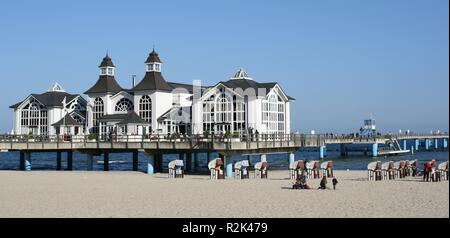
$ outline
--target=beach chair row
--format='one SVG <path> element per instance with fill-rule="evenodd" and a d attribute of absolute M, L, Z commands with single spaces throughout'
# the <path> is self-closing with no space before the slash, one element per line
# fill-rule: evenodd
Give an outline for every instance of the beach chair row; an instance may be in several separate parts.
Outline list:
<path fill-rule="evenodd" d="M 432 181 L 442 180 L 448 180 L 448 161 L 440 164 L 436 170 L 436 161 L 426 162 L 424 170 L 419 170 L 418 160 L 404 160 L 396 162 L 390 161 L 383 163 L 381 161 L 377 161 L 369 163 L 367 167 L 368 175 L 368 180 L 378 181 L 379 180 L 390 180 L 401 179 L 410 176 L 415 177 L 422 173 L 424 175 L 424 179 L 431 174 Z M 431 165 L 427 165 L 428 162 Z"/>
<path fill-rule="evenodd" d="M 296 180 L 300 175 L 303 171 L 306 171 L 307 177 L 310 178 L 320 178 L 324 176 L 328 177 L 329 178 L 334 177 L 333 166 L 333 161 L 326 161 L 321 163 L 317 160 L 306 162 L 303 160 L 299 160 L 290 164 L 289 168 L 290 170 L 290 179 Z"/>
<path fill-rule="evenodd" d="M 250 179 L 249 170 L 250 165 L 248 160 L 243 160 L 235 163 L 233 169 L 234 179 Z M 225 179 L 224 172 L 222 169 L 223 162 L 220 158 L 216 158 L 208 163 L 208 168 L 210 172 L 210 179 Z M 269 163 L 265 162 L 259 162 L 254 165 L 254 178 L 268 179 L 268 171 Z"/>

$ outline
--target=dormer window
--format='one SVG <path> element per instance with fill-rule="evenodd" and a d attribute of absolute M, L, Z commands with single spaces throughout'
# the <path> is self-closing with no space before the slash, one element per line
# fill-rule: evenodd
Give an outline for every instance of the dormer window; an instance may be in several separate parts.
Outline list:
<path fill-rule="evenodd" d="M 112 67 L 103 67 L 101 68 L 100 69 L 100 75 L 103 75 L 114 76 L 114 68 Z"/>
<path fill-rule="evenodd" d="M 147 65 L 147 71 L 150 72 L 161 72 L 161 64 L 159 63 L 150 63 L 148 64 Z"/>

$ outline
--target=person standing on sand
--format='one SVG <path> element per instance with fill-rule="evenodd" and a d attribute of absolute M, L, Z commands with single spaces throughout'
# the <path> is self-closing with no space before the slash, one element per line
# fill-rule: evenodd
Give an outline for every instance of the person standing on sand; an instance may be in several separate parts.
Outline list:
<path fill-rule="evenodd" d="M 327 180 L 326 176 L 323 176 L 323 177 L 320 183 L 320 187 L 317 189 L 326 189 Z"/>
<path fill-rule="evenodd" d="M 336 178 L 337 177 L 333 177 L 332 184 L 333 182 L 333 190 L 336 190 L 336 186 L 338 182 Z"/>

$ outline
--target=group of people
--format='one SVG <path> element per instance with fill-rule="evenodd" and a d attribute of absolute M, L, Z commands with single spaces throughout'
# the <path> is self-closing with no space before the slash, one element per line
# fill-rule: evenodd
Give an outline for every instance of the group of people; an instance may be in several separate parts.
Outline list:
<path fill-rule="evenodd" d="M 307 178 L 306 171 L 302 171 L 302 173 L 298 176 L 296 181 L 293 185 L 293 189 L 312 189 L 312 186 L 308 185 L 306 181 L 306 176 Z M 321 179 L 319 188 L 317 189 L 328 189 L 327 184 L 328 183 L 326 174 Z M 332 182 L 333 186 L 333 190 L 335 190 L 337 185 L 338 181 L 335 176 L 334 178 L 333 176 Z"/>
<path fill-rule="evenodd" d="M 437 164 L 435 160 L 431 160 L 433 161 L 426 162 L 424 165 L 423 176 L 423 181 L 427 181 L 428 182 L 431 178 L 431 181 L 436 182 L 441 180 L 440 172 L 436 169 Z"/>

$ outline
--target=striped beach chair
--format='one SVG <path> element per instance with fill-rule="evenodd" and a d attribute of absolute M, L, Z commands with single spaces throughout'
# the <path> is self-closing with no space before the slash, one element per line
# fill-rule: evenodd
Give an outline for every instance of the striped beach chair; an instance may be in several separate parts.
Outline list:
<path fill-rule="evenodd" d="M 183 178 L 184 176 L 184 172 L 183 167 L 184 169 L 184 164 L 183 160 L 172 160 L 174 161 L 170 161 L 168 165 L 169 172 L 168 176 L 170 177 L 168 178 Z"/>

